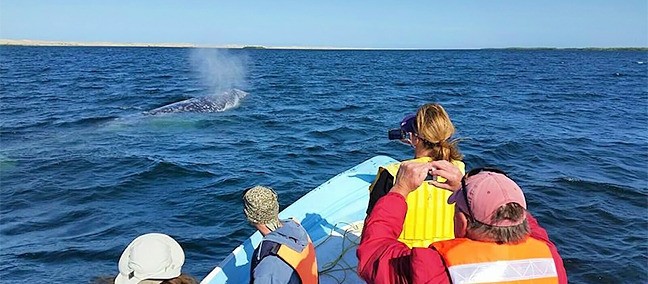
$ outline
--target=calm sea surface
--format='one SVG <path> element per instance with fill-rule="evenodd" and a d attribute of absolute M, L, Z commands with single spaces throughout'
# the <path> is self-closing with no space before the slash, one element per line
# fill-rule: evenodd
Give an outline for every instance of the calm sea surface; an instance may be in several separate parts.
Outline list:
<path fill-rule="evenodd" d="M 386 140 L 386 130 L 396 126 L 403 116 L 426 102 L 442 103 L 455 123 L 468 168 L 493 164 L 510 172 L 526 192 L 530 208 L 554 240 L 565 261 L 571 283 L 648 283 L 648 52 L 633 51 L 511 50 L 451 51 L 364 51 L 212 50 L 148 48 L 0 47 L 0 282 L 88 283 L 94 276 L 115 275 L 120 253 L 133 238 L 148 232 L 163 232 L 176 238 L 186 250 L 185 271 L 200 279 L 254 231 L 242 217 L 241 190 L 256 184 L 270 185 L 279 192 L 282 209 L 331 177 L 375 155 L 386 155 L 405 160 L 413 154 L 408 147 Z M 232 86 L 250 93 L 235 107 L 219 113 L 148 116 L 143 112 L 184 99 L 212 95 Z"/>

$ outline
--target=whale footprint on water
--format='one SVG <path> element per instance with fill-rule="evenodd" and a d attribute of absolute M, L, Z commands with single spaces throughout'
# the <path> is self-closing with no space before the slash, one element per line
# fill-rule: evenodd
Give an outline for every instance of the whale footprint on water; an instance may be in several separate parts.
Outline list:
<path fill-rule="evenodd" d="M 238 106 L 241 99 L 248 95 L 247 93 L 241 90 L 235 89 L 231 89 L 216 95 L 189 99 L 169 104 L 144 113 L 152 115 L 167 113 L 182 113 L 186 112 L 197 113 L 221 112 L 234 107 Z"/>

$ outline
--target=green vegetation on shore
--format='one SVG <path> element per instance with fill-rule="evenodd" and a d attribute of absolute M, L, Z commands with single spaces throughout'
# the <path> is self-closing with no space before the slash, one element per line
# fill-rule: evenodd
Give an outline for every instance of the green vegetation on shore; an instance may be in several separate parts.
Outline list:
<path fill-rule="evenodd" d="M 648 51 L 648 47 L 572 47 L 566 48 L 544 47 L 509 47 L 505 48 L 483 48 L 480 50 L 573 50 L 594 51 Z"/>

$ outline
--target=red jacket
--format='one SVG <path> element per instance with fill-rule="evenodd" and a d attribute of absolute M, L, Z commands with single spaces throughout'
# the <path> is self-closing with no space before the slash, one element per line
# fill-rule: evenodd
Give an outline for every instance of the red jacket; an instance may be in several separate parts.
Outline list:
<path fill-rule="evenodd" d="M 358 274 L 368 283 L 451 283 L 446 268 L 439 253 L 433 248 L 417 248 L 411 249 L 397 240 L 400 235 L 407 210 L 407 205 L 403 196 L 396 193 L 389 193 L 381 198 L 376 204 L 371 213 L 366 219 L 361 240 L 357 250 L 358 264 Z M 567 277 L 563 262 L 555 246 L 549 239 L 546 230 L 542 228 L 531 214 L 527 212 L 527 218 L 531 231 L 531 237 L 545 242 L 548 246 L 555 262 L 558 275 L 559 283 L 567 283 Z"/>

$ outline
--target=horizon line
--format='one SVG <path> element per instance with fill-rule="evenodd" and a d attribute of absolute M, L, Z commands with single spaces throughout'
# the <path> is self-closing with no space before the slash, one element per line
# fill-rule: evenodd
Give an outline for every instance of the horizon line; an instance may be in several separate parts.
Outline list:
<path fill-rule="evenodd" d="M 273 46 L 232 44 L 222 45 L 200 45 L 188 43 L 169 43 L 113 42 L 95 41 L 91 42 L 71 41 L 38 40 L 24 39 L 0 39 L 0 46 L 42 46 L 79 47 L 151 47 L 174 48 L 203 48 L 226 49 L 248 49 L 293 50 L 477 50 L 500 49 L 592 49 L 609 50 L 613 49 L 618 50 L 622 49 L 633 50 L 648 50 L 648 46 L 644 47 L 620 46 L 596 47 L 597 46 L 579 47 L 552 47 L 546 46 L 524 47 L 520 46 L 500 47 L 451 48 L 396 48 L 356 47 L 315 46 Z"/>

